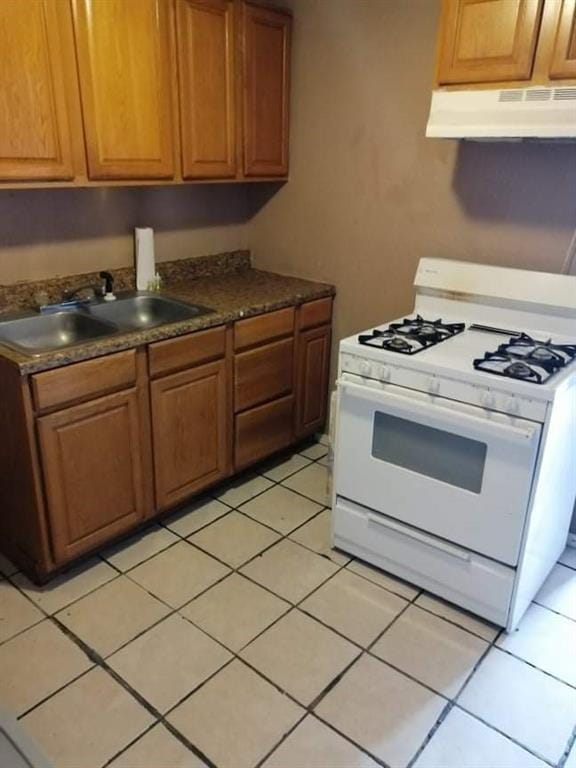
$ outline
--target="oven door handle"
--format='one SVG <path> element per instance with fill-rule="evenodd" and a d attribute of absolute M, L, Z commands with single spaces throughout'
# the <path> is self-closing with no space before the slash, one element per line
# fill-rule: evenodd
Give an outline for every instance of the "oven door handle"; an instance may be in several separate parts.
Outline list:
<path fill-rule="evenodd" d="M 461 425 L 470 427 L 489 436 L 497 436 L 510 442 L 525 443 L 532 440 L 539 432 L 541 426 L 527 422 L 525 427 L 505 424 L 482 417 L 466 413 L 455 408 L 451 409 L 436 403 L 432 404 L 421 402 L 417 398 L 391 392 L 388 384 L 386 390 L 379 390 L 372 387 L 359 385 L 344 379 L 339 379 L 337 383 L 340 390 L 344 392 L 348 392 L 353 396 L 372 403 L 377 403 L 385 407 L 389 405 L 403 411 L 406 417 L 413 419 L 415 415 L 432 416 L 441 414 L 445 422 L 442 428 L 446 429 L 448 425 Z"/>
<path fill-rule="evenodd" d="M 415 540 L 429 547 L 440 551 L 451 556 L 466 562 L 469 562 L 471 558 L 469 553 L 441 541 L 433 539 L 423 534 L 392 522 L 381 517 L 369 513 L 368 518 L 369 522 L 391 530 L 404 536 Z"/>

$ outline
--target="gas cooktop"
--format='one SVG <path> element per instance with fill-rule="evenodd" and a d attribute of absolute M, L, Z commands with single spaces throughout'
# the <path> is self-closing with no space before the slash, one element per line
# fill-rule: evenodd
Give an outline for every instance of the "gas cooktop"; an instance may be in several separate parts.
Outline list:
<path fill-rule="evenodd" d="M 388 350 L 402 354 L 412 355 L 443 342 L 464 331 L 465 323 L 443 323 L 440 319 L 432 321 L 426 320 L 418 314 L 415 318 L 408 318 L 396 323 L 392 323 L 385 329 L 375 329 L 369 333 L 359 335 L 358 340 L 360 344 Z"/>
<path fill-rule="evenodd" d="M 483 357 L 474 360 L 474 368 L 510 378 L 542 384 L 557 372 L 576 359 L 576 344 L 556 344 L 549 341 L 540 341 L 534 339 L 526 333 L 521 333 L 517 336 L 511 337 L 507 342 L 499 345 L 496 351 L 485 353 Z"/>

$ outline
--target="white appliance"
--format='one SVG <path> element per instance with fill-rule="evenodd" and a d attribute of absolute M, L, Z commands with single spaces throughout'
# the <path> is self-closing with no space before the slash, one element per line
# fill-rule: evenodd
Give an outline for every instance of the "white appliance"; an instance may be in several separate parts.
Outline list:
<path fill-rule="evenodd" d="M 439 138 L 508 139 L 534 138 L 547 139 L 576 139 L 576 86 L 552 87 L 541 86 L 523 89 L 485 90 L 433 90 L 429 119 L 426 130 L 426 136 Z"/>
<path fill-rule="evenodd" d="M 417 269 L 415 309 L 409 317 L 340 341 L 333 497 L 333 545 L 420 586 L 512 631 L 565 547 L 576 494 L 576 277 L 424 258 Z"/>

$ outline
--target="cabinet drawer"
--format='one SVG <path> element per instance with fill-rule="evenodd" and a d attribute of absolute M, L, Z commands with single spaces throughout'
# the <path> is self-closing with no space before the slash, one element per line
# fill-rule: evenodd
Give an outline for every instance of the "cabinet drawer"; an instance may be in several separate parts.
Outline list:
<path fill-rule="evenodd" d="M 236 416 L 235 427 L 235 469 L 241 469 L 289 445 L 292 439 L 293 409 L 293 396 L 288 396 L 250 410 Z"/>
<path fill-rule="evenodd" d="M 294 329 L 294 319 L 295 311 L 293 307 L 286 308 L 236 322 L 235 326 L 234 345 L 235 350 L 240 350 L 292 334 Z"/>
<path fill-rule="evenodd" d="M 224 356 L 225 352 L 225 340 L 226 330 L 223 325 L 215 328 L 164 341 L 154 343 L 149 346 L 149 361 L 150 375 L 154 377 Z"/>
<path fill-rule="evenodd" d="M 455 545 L 392 520 L 361 506 L 338 497 L 333 512 L 334 545 L 339 548 L 469 610 L 501 626 L 505 626 L 514 582 L 514 570 Z"/>
<path fill-rule="evenodd" d="M 136 350 L 130 350 L 75 364 L 34 375 L 31 380 L 34 403 L 38 410 L 44 410 L 88 399 L 109 392 L 131 386 L 136 380 Z"/>
<path fill-rule="evenodd" d="M 332 314 L 332 298 L 328 297 L 303 304 L 300 309 L 300 329 L 302 330 L 330 323 Z"/>
<path fill-rule="evenodd" d="M 235 383 L 234 390 L 235 412 L 242 411 L 291 392 L 293 385 L 293 355 L 294 341 L 290 338 L 243 353 L 235 356 Z"/>

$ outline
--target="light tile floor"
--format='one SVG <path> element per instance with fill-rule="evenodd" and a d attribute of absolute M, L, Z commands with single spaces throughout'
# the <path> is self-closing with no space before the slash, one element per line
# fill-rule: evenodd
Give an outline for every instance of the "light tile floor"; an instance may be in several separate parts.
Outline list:
<path fill-rule="evenodd" d="M 222 487 L 127 541 L 111 548 L 40 589 L 0 556 L 0 705 L 14 713 L 58 768 L 377 768 L 576 768 L 576 557 L 573 549 L 565 552 L 516 631 L 512 635 L 330 547 L 330 515 L 327 506 L 327 442 L 325 437 Z"/>

